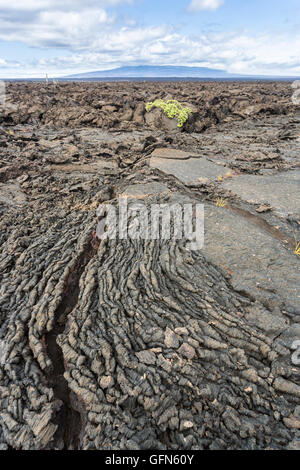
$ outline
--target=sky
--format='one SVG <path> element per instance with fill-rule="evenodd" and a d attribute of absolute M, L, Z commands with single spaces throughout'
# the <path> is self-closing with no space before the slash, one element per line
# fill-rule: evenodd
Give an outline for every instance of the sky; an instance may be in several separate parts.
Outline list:
<path fill-rule="evenodd" d="M 76 73 L 111 69 L 126 65 L 177 65 L 207 67 L 223 70 L 233 73 L 258 75 L 300 76 L 300 0 L 20 0 L 0 0 L 0 78 L 43 77 L 58 77 Z"/>

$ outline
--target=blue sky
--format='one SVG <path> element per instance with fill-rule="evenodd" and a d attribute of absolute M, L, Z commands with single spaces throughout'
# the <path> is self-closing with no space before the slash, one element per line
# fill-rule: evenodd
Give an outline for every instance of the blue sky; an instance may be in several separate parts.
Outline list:
<path fill-rule="evenodd" d="M 22 77 L 57 76 L 88 71 L 109 69 L 124 65 L 138 65 L 143 64 L 201 66 L 223 69 L 233 73 L 257 74 L 300 75 L 300 0 L 84 0 L 0 0 L 0 78 Z"/>

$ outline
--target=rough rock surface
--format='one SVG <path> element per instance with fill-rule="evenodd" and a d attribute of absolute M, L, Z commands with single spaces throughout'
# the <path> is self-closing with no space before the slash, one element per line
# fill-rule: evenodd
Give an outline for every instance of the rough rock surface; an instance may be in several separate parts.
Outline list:
<path fill-rule="evenodd" d="M 0 449 L 300 449 L 300 367 L 292 362 L 293 342 L 300 339 L 299 259 L 294 252 L 300 226 L 298 188 L 299 164 L 300 115 L 289 99 L 293 93 L 289 83 L 238 83 L 84 84 L 8 84 L 7 108 L 0 113 L 0 416 Z M 188 251 L 188 240 L 97 239 L 97 206 L 108 203 L 116 207 L 119 195 L 141 199 L 148 208 L 151 203 L 203 203 L 205 207 L 205 246 L 201 251 Z M 155 119 L 145 118 L 145 101 L 170 97 L 193 105 L 193 115 L 182 130 L 159 128 Z M 196 178 L 176 177 L 180 164 Z M 171 166 L 161 168 L 150 163 L 155 158 Z M 278 181 L 289 181 L 290 198 Z"/>

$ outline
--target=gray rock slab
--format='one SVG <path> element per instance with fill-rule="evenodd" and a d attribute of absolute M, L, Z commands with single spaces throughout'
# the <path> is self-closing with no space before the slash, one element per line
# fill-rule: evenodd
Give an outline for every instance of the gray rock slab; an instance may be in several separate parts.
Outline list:
<path fill-rule="evenodd" d="M 292 249 L 285 248 L 281 242 L 273 237 L 261 227 L 242 216 L 228 209 L 205 204 L 204 209 L 204 226 L 205 230 L 204 245 L 201 251 L 208 261 L 219 267 L 230 275 L 230 282 L 235 290 L 250 298 L 258 300 L 271 310 L 276 310 L 279 315 L 278 308 L 286 309 L 288 316 L 300 323 L 300 308 L 299 275 L 300 259 L 294 254 Z M 189 204 L 198 202 L 186 195 L 175 192 L 168 199 L 169 203 Z M 271 334 L 272 327 L 266 323 L 265 328 Z M 256 313 L 252 311 L 252 316 Z M 276 327 L 276 331 L 281 329 Z"/>
<path fill-rule="evenodd" d="M 186 152 L 181 150 L 169 148 L 157 148 L 152 152 L 151 157 L 153 157 L 165 159 L 180 160 L 186 160 L 196 155 L 190 152 Z"/>
<path fill-rule="evenodd" d="M 126 197 L 131 197 L 135 198 L 146 197 L 151 195 L 158 194 L 168 193 L 169 191 L 168 187 L 163 184 L 155 182 L 148 182 L 150 183 L 141 184 L 137 184 L 128 186 L 125 191 L 121 194 L 121 196 Z"/>
<path fill-rule="evenodd" d="M 300 297 L 298 276 L 300 263 L 299 259 L 292 251 L 285 248 L 282 243 L 260 228 L 243 217 L 227 209 L 210 206 L 205 206 L 205 245 L 202 251 L 209 261 L 226 270 L 231 276 L 231 283 L 235 290 L 257 299 L 266 305 L 270 309 L 286 306 L 296 313 L 300 321 Z"/>
<path fill-rule="evenodd" d="M 215 181 L 219 176 L 225 176 L 229 169 L 223 166 L 211 162 L 205 158 L 189 158 L 188 160 L 184 160 L 156 157 L 151 157 L 150 162 L 150 167 L 159 169 L 165 173 L 170 174 L 176 177 L 184 183 L 196 182 L 200 178 L 208 178 Z"/>
<path fill-rule="evenodd" d="M 300 213 L 300 173 L 299 169 L 294 171 L 284 172 L 268 176 L 244 175 L 235 178 L 224 182 L 223 187 L 232 191 L 244 200 L 260 204 L 267 203 L 280 214 L 285 215 L 288 213 Z"/>

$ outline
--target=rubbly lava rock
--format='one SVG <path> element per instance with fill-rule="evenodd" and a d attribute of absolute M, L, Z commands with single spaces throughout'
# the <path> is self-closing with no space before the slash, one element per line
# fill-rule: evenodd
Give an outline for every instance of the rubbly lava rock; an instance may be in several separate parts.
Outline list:
<path fill-rule="evenodd" d="M 7 85 L 7 108 L 0 118 L 0 450 L 86 449 L 217 450 L 300 449 L 300 368 L 293 359 L 300 323 L 299 258 L 295 253 L 295 240 L 299 239 L 300 220 L 297 199 L 300 117 L 290 98 L 292 94 L 290 83 L 60 83 L 55 86 L 38 83 L 12 83 Z M 98 205 L 113 206 L 118 214 L 118 196 L 132 204 L 141 203 L 149 210 L 153 204 L 204 204 L 205 242 L 201 250 L 191 250 L 187 237 L 177 240 L 120 238 L 98 239 L 97 224 L 106 230 L 106 211 L 98 216 Z M 160 128 L 144 114 L 146 101 L 171 97 L 195 106 L 194 114 L 182 129 Z M 263 204 L 271 210 L 256 211 Z"/>

